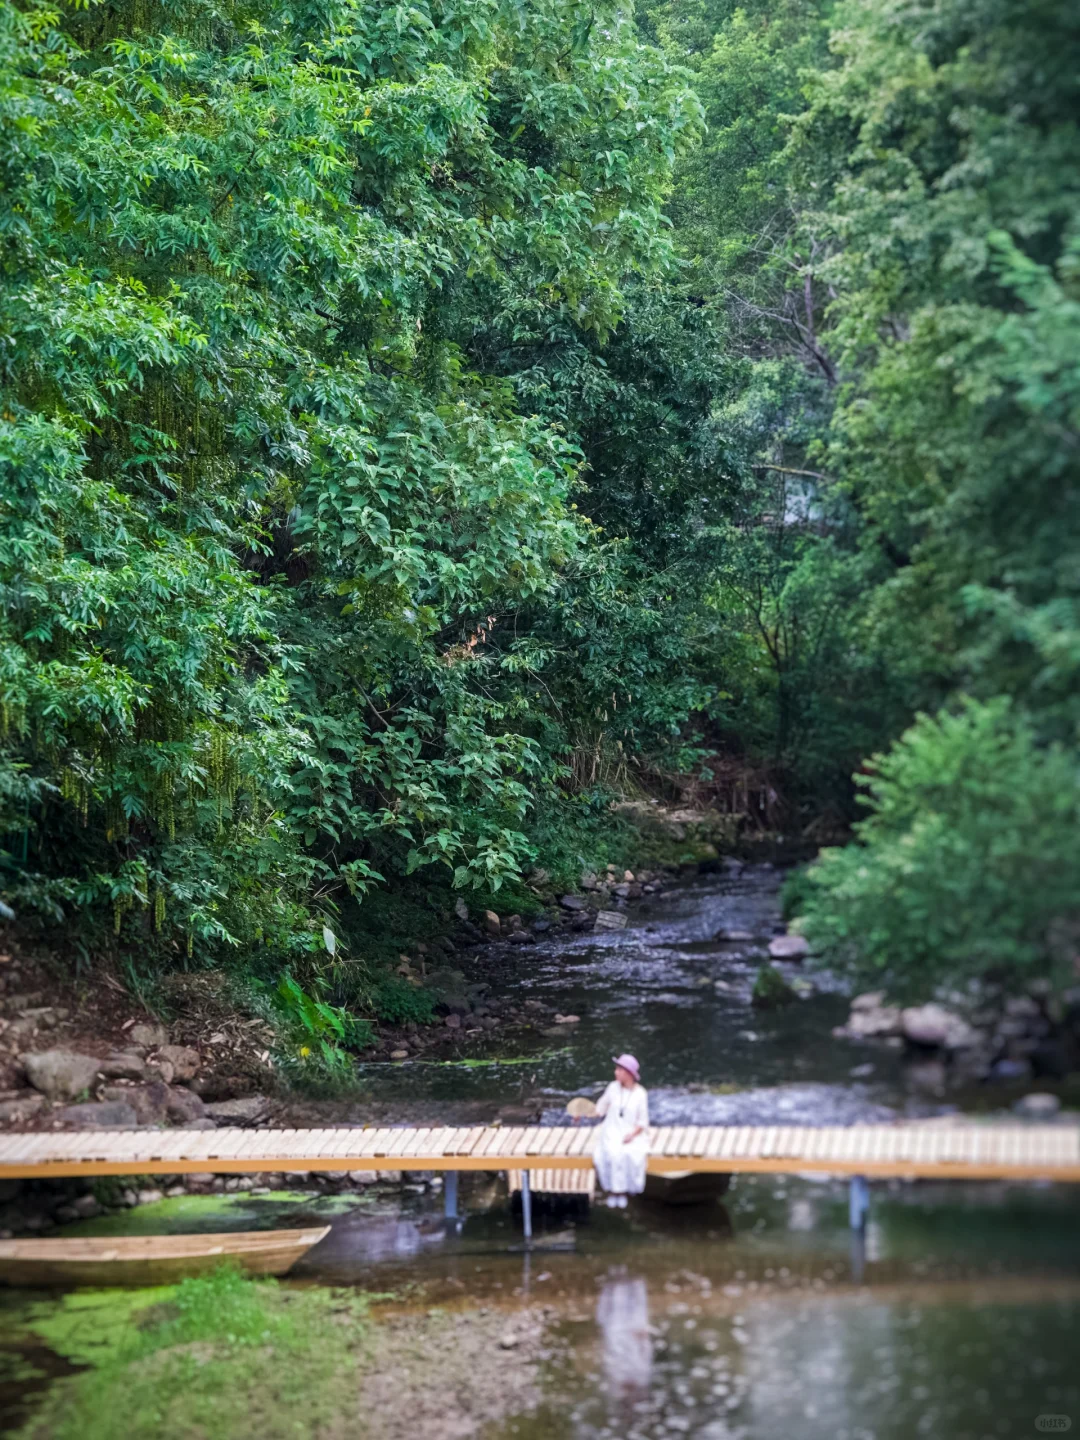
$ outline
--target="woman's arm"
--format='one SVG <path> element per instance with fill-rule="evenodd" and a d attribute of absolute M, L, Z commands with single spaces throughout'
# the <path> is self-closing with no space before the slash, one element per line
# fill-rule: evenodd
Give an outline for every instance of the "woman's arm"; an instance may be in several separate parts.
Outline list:
<path fill-rule="evenodd" d="M 635 1106 L 637 1123 L 631 1129 L 624 1138 L 624 1144 L 630 1143 L 640 1135 L 647 1132 L 649 1124 L 647 1093 L 641 1088 L 639 1095 L 635 1097 L 636 1102 Z"/>
<path fill-rule="evenodd" d="M 602 1117 L 606 1115 L 610 1107 L 611 1099 L 612 1086 L 610 1083 L 606 1088 L 596 1106 L 597 1114 Z"/>

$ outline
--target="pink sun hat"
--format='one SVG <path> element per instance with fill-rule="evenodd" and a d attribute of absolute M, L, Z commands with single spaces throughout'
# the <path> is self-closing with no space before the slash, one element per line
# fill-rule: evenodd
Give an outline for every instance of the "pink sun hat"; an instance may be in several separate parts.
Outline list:
<path fill-rule="evenodd" d="M 613 1063 L 618 1067 L 623 1068 L 633 1075 L 634 1081 L 640 1081 L 640 1070 L 639 1063 L 635 1057 L 625 1053 L 617 1057 L 613 1057 Z"/>

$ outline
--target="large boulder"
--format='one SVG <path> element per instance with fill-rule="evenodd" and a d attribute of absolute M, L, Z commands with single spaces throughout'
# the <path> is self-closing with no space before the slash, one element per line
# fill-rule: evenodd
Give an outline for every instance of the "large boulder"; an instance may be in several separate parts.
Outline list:
<path fill-rule="evenodd" d="M 124 1104 L 131 1107 L 141 1125 L 160 1125 L 165 1121 L 169 1099 L 169 1088 L 160 1080 L 153 1080 L 144 1084 L 105 1086 L 102 1091 L 102 1099 L 107 1102 Z"/>
<path fill-rule="evenodd" d="M 450 1013 L 461 1015 L 466 1015 L 472 1010 L 467 983 L 464 973 L 457 969 L 446 967 L 431 972 L 427 978 L 427 988 L 432 995 L 437 1006 Z"/>
<path fill-rule="evenodd" d="M 147 1064 L 140 1055 L 134 1052 L 121 1052 L 109 1056 L 99 1064 L 100 1074 L 107 1079 L 117 1079 L 140 1080 L 144 1078 Z"/>
<path fill-rule="evenodd" d="M 924 1005 L 903 1009 L 901 1016 L 901 1027 L 904 1037 L 913 1044 L 930 1047 L 938 1047 L 950 1050 L 966 1048 L 978 1044 L 981 1039 L 980 1033 L 958 1014 L 935 1002 Z"/>
<path fill-rule="evenodd" d="M 78 1129 L 96 1129 L 135 1128 L 139 1123 L 137 1114 L 133 1107 L 123 1102 L 115 1101 L 91 1102 L 65 1107 L 57 1112 L 55 1118 L 65 1125 Z"/>
<path fill-rule="evenodd" d="M 140 1023 L 132 1027 L 128 1035 L 128 1039 L 132 1045 L 148 1048 L 155 1048 L 168 1043 L 168 1034 L 163 1026 L 154 1024 Z"/>
<path fill-rule="evenodd" d="M 858 996 L 853 1003 L 846 1027 L 848 1034 L 854 1038 L 874 1038 L 900 1034 L 902 1026 L 902 1013 L 899 1007 L 884 1004 L 880 993 Z"/>
<path fill-rule="evenodd" d="M 269 1101 L 263 1096 L 253 1095 L 205 1104 L 206 1116 L 222 1124 L 254 1123 L 264 1117 L 269 1111 Z"/>
<path fill-rule="evenodd" d="M 1016 1113 L 1024 1118 L 1038 1120 L 1051 1120 L 1057 1116 L 1061 1108 L 1061 1102 L 1058 1096 L 1050 1093 L 1037 1092 L 1026 1095 L 1016 1102 L 1013 1108 Z"/>
<path fill-rule="evenodd" d="M 199 1069 L 201 1058 L 198 1050 L 192 1047 L 167 1044 L 160 1047 L 158 1053 L 158 1060 L 171 1065 L 174 1081 L 185 1082 L 194 1079 Z"/>
<path fill-rule="evenodd" d="M 583 911 L 586 907 L 585 901 L 580 896 L 572 894 L 564 894 L 559 901 L 560 906 L 564 909 L 573 912 L 578 912 Z"/>
<path fill-rule="evenodd" d="M 805 937 L 795 934 L 788 934 L 774 937 L 769 944 L 768 951 L 771 958 L 789 961 L 801 961 L 810 954 L 810 946 Z"/>
<path fill-rule="evenodd" d="M 24 1053 L 21 1058 L 29 1082 L 37 1090 L 54 1100 L 73 1100 L 91 1088 L 99 1072 L 98 1058 L 59 1048 L 45 1051 Z"/>
<path fill-rule="evenodd" d="M 167 1093 L 166 1106 L 166 1115 L 171 1122 L 182 1125 L 205 1117 L 206 1111 L 203 1101 L 193 1092 L 185 1088 L 170 1088 Z"/>
<path fill-rule="evenodd" d="M 46 1104 L 45 1096 L 40 1093 L 31 1091 L 23 1095 L 0 1103 L 0 1125 L 18 1126 L 24 1124 L 40 1112 Z"/>

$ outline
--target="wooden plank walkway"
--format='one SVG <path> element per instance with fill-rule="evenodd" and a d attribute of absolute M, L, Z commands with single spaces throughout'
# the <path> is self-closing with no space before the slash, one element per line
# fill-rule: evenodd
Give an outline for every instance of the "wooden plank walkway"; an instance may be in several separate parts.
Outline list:
<path fill-rule="evenodd" d="M 30 1133 L 0 1135 L 0 1179 L 107 1175 L 382 1170 L 457 1171 L 588 1170 L 595 1127 L 395 1127 L 389 1128 L 160 1130 Z M 653 1173 L 680 1171 L 793 1173 L 807 1170 L 873 1177 L 1080 1180 L 1080 1127 L 1069 1125 L 988 1124 L 926 1125 L 900 1123 L 835 1127 L 761 1126 L 653 1127 L 648 1168 Z"/>

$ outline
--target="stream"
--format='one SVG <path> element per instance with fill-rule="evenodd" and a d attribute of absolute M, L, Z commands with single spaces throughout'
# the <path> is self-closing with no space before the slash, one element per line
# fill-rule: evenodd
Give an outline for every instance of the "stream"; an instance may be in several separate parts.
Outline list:
<path fill-rule="evenodd" d="M 290 1274 L 289 1286 L 355 1286 L 387 1295 L 378 1313 L 399 1318 L 446 1311 L 458 1327 L 493 1315 L 510 1333 L 523 1311 L 543 1314 L 544 1336 L 533 1401 L 524 1409 L 484 1414 L 470 1430 L 428 1421 L 422 1440 L 476 1435 L 478 1440 L 856 1440 L 1012 1440 L 1080 1425 L 1080 1197 L 1069 1186 L 886 1182 L 875 1185 L 869 1225 L 861 1240 L 848 1229 L 846 1186 L 821 1176 L 737 1177 L 724 1200 L 682 1209 L 638 1200 L 627 1211 L 537 1206 L 537 1245 L 528 1253 L 502 1178 L 478 1173 L 461 1177 L 462 1225 L 443 1222 L 440 1191 L 431 1185 L 375 1186 L 358 1195 L 189 1196 L 71 1227 L 67 1232 L 253 1229 L 331 1221 L 332 1233 Z M 764 1014 L 749 1005 L 754 973 L 779 918 L 778 874 L 755 866 L 735 875 L 702 879 L 633 907 L 627 929 L 477 951 L 463 966 L 495 995 L 511 990 L 580 1020 L 527 1033 L 509 1054 L 497 1031 L 485 1034 L 478 1064 L 369 1066 L 363 1077 L 373 1100 L 538 1102 L 552 1123 L 572 1093 L 596 1093 L 621 1049 L 638 1054 L 656 1123 L 785 1122 L 843 1123 L 946 1108 L 911 1091 L 897 1051 L 843 1044 L 830 1036 L 848 1006 L 828 977 L 815 976 L 813 995 Z M 22 1417 L 33 1395 L 16 1384 L 5 1388 L 9 1424 Z M 32 1298 L 9 1292 L 0 1303 L 12 1330 Z M 720 929 L 746 931 L 753 941 L 716 940 Z M 494 1378 L 505 1359 L 497 1343 L 488 1352 Z"/>

